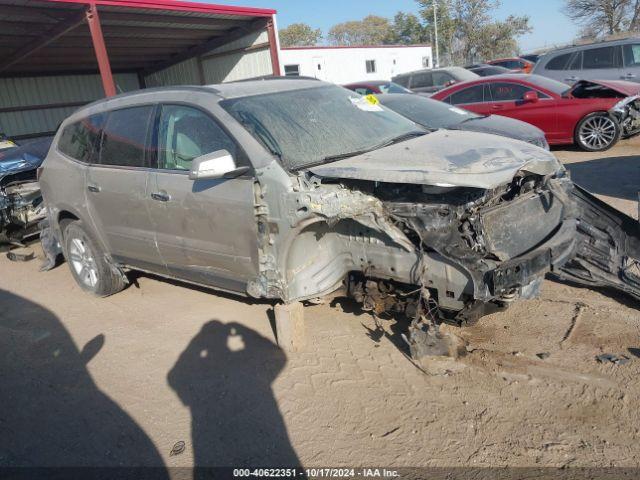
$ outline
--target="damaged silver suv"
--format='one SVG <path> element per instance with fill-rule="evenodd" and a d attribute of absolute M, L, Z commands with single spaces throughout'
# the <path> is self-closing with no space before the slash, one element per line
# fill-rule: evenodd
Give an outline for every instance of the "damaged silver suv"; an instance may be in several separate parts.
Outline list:
<path fill-rule="evenodd" d="M 636 222 L 574 186 L 552 153 L 527 143 L 482 133 L 425 129 L 363 96 L 319 81 L 276 79 L 200 87 L 179 87 L 139 91 L 91 104 L 67 119 L 57 133 L 40 178 L 51 231 L 70 266 L 72 274 L 82 288 L 101 297 L 115 293 L 126 286 L 128 269 L 142 270 L 253 297 L 289 302 L 317 299 L 342 288 L 376 314 L 406 314 L 413 319 L 411 341 L 416 352 L 422 337 L 440 320 L 463 325 L 521 298 L 535 297 L 544 274 L 550 273 L 590 286 L 611 286 L 640 297 L 639 247 Z M 55 241 L 44 245 L 55 256 Z"/>

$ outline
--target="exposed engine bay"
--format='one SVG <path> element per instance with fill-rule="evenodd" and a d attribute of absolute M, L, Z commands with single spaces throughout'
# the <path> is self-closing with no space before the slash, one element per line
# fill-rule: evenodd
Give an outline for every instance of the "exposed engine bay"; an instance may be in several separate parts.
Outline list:
<path fill-rule="evenodd" d="M 46 213 L 36 175 L 37 168 L 42 164 L 51 143 L 51 138 L 44 138 L 20 147 L 15 145 L 0 152 L 0 243 L 19 245 L 27 238 L 38 233 L 38 223 L 45 218 Z"/>
<path fill-rule="evenodd" d="M 46 216 L 39 186 L 36 181 L 17 181 L 4 185 L 0 184 L 0 243 L 20 244 L 26 238 L 37 233 L 37 224 Z"/>
<path fill-rule="evenodd" d="M 608 206 L 577 186 L 561 170 L 554 174 L 542 175 L 521 171 L 508 183 L 495 188 L 446 187 L 349 180 L 305 179 L 291 199 L 297 208 L 288 210 L 288 220 L 297 232 L 280 245 L 275 237 L 280 228 L 265 215 L 260 215 L 262 277 L 249 285 L 248 294 L 257 297 L 281 298 L 286 301 L 315 299 L 340 288 L 378 318 L 402 315 L 412 320 L 408 342 L 414 356 L 442 354 L 450 347 L 438 339 L 438 324 L 445 322 L 460 326 L 471 324 L 484 315 L 506 308 L 516 300 L 535 298 L 546 273 L 590 287 L 612 287 L 640 299 L 640 246 L 636 221 Z"/>
<path fill-rule="evenodd" d="M 640 133 L 640 96 L 633 96 L 625 98 L 616 104 L 609 112 L 617 121 L 621 128 L 621 134 L 622 138 L 628 138 L 637 134 Z"/>

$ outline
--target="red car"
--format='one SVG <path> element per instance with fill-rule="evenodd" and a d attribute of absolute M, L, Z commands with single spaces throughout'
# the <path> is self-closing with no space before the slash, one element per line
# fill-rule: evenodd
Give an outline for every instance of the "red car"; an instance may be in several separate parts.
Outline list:
<path fill-rule="evenodd" d="M 571 87 L 558 81 L 536 75 L 506 74 L 480 78 L 476 80 L 457 84 L 435 93 L 431 98 L 449 103 L 480 114 L 498 114 L 527 122 L 543 130 L 549 145 L 570 144 L 575 143 L 587 151 L 601 151 L 610 148 L 622 137 L 627 138 L 640 132 L 640 84 L 623 81 L 580 81 Z"/>
<path fill-rule="evenodd" d="M 519 57 L 512 57 L 510 58 L 502 58 L 489 61 L 486 62 L 487 64 L 499 66 L 506 68 L 510 70 L 514 73 L 531 73 L 534 67 L 534 63 Z"/>

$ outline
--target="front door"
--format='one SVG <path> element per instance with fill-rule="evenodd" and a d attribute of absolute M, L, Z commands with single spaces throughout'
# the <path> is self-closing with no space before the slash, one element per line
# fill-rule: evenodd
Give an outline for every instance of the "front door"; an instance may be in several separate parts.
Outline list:
<path fill-rule="evenodd" d="M 152 122 L 153 106 L 141 106 L 112 111 L 108 115 L 104 128 L 96 163 L 88 167 L 86 181 L 86 197 L 91 219 L 96 230 L 107 245 L 108 251 L 116 261 L 161 273 L 165 273 L 156 245 L 147 206 L 149 174 L 148 161 L 149 154 L 148 143 L 148 135 Z"/>
<path fill-rule="evenodd" d="M 170 274 L 176 277 L 233 291 L 245 291 L 247 281 L 257 276 L 257 230 L 254 209 L 253 175 L 229 179 L 190 180 L 188 175 L 192 160 L 198 156 L 224 149 L 230 152 L 239 166 L 248 164 L 241 150 L 210 114 L 193 106 L 179 105 L 162 105 L 157 128 L 158 166 L 150 182 L 149 207 L 160 254 L 167 265 Z"/>
<path fill-rule="evenodd" d="M 509 117 L 526 122 L 539 128 L 544 131 L 548 139 L 553 139 L 557 133 L 557 123 L 556 100 L 548 95 L 527 85 L 509 82 L 497 82 L 488 84 L 488 92 L 490 101 L 489 108 L 490 113 Z M 538 96 L 538 101 L 524 101 L 524 94 L 529 91 L 535 91 Z"/>

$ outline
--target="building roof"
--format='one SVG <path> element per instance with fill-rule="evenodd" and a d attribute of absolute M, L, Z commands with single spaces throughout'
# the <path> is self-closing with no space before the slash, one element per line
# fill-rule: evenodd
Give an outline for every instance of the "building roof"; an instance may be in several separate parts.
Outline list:
<path fill-rule="evenodd" d="M 96 4 L 111 66 L 114 71 L 154 71 L 176 59 L 182 58 L 191 52 L 197 54 L 200 50 L 216 48 L 254 31 L 262 30 L 276 10 L 167 0 L 91 0 Z M 86 18 L 87 0 L 0 0 L 0 76 L 9 76 L 34 74 L 93 73 L 97 72 L 97 63 Z"/>

